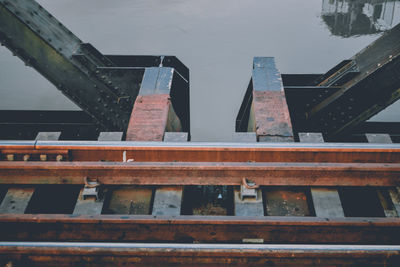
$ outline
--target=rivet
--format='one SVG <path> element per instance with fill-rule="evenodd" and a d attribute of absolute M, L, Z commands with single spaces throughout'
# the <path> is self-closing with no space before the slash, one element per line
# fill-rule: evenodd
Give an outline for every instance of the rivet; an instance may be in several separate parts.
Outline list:
<path fill-rule="evenodd" d="M 31 156 L 27 154 L 23 156 L 23 160 L 26 161 L 28 161 L 30 157 Z"/>
<path fill-rule="evenodd" d="M 40 155 L 40 160 L 43 161 L 47 161 L 47 155 L 43 154 Z"/>
<path fill-rule="evenodd" d="M 56 161 L 58 161 L 58 162 L 63 160 L 63 156 L 61 155 L 57 155 L 56 157 Z"/>
<path fill-rule="evenodd" d="M 8 154 L 7 156 L 7 160 L 10 161 L 14 161 L 14 154 Z"/>

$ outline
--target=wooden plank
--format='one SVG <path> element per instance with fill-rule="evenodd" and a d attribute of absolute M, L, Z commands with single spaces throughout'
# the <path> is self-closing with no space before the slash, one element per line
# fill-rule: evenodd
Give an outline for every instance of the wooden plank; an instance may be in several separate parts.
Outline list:
<path fill-rule="evenodd" d="M 150 214 L 151 208 L 151 202 L 153 191 L 151 188 L 144 187 L 128 186 L 123 187 L 119 187 L 110 189 L 111 193 L 108 199 L 108 205 L 103 208 L 103 213 L 108 214 L 138 214 L 145 215 Z"/>
<path fill-rule="evenodd" d="M 313 201 L 314 207 L 315 212 L 317 217 L 344 217 L 344 213 L 339 194 L 336 188 L 311 187 L 311 196 Z M 309 143 L 324 143 L 323 135 L 320 133 L 299 133 L 300 142 Z"/>
<path fill-rule="evenodd" d="M 311 193 L 315 211 L 317 217 L 331 218 L 332 217 L 344 217 L 344 213 L 340 199 L 337 189 L 333 188 L 319 188 L 311 187 Z"/>
<path fill-rule="evenodd" d="M 324 143 L 324 141 L 322 133 L 310 132 L 301 132 L 299 133 L 298 133 L 300 141 L 300 142 L 305 143 Z"/>
<path fill-rule="evenodd" d="M 101 214 L 103 207 L 104 203 L 104 199 L 102 198 L 101 198 L 97 200 L 93 198 L 84 199 L 82 194 L 83 194 L 84 189 L 82 188 L 79 194 L 79 196 L 73 212 L 74 215 L 97 215 Z"/>
<path fill-rule="evenodd" d="M 0 213 L 17 214 L 23 214 L 25 211 L 33 194 L 35 190 L 35 188 L 9 188 L 1 204 L 0 205 Z"/>
<path fill-rule="evenodd" d="M 384 211 L 386 217 L 398 217 L 398 215 L 396 209 L 394 205 L 394 201 L 390 199 L 392 196 L 388 191 L 387 189 L 377 189 L 377 194 L 380 202 Z"/>
<path fill-rule="evenodd" d="M 391 189 L 391 192 L 386 189 L 377 189 L 377 193 L 383 209 L 386 217 L 398 217 L 400 214 L 398 210 L 398 207 L 396 207 L 396 203 L 398 206 L 398 197 L 396 194 L 396 190 Z M 392 141 L 389 134 L 368 134 L 367 132 L 366 136 L 369 143 L 381 143 L 388 144 L 392 143 Z"/>
<path fill-rule="evenodd" d="M 392 142 L 391 138 L 389 134 L 368 134 L 367 132 L 366 136 L 369 143 L 384 143 L 389 144 L 387 143 L 392 143 Z"/>
<path fill-rule="evenodd" d="M 266 216 L 310 216 L 310 211 L 308 205 L 306 191 L 305 193 L 305 188 L 291 188 L 287 187 L 281 188 L 273 188 L 269 187 L 264 190 L 264 196 L 266 204 Z"/>
<path fill-rule="evenodd" d="M 389 189 L 389 193 L 394 207 L 398 215 L 400 215 L 400 187 L 394 187 L 396 188 Z"/>
<path fill-rule="evenodd" d="M 121 141 L 123 136 L 123 132 L 100 132 L 98 139 L 98 141 Z"/>
<path fill-rule="evenodd" d="M 257 142 L 257 136 L 255 132 L 235 132 L 233 135 L 233 142 L 244 142 L 248 143 Z"/>
<path fill-rule="evenodd" d="M 163 141 L 166 142 L 187 142 L 188 140 L 188 133 L 186 132 L 165 132 Z"/>
<path fill-rule="evenodd" d="M 242 199 L 240 195 L 240 187 L 235 187 L 234 190 L 234 208 L 235 216 L 264 216 L 264 208 L 262 195 L 262 191 L 258 189 L 256 192 L 258 193 L 257 198 L 250 198 Z"/>
<path fill-rule="evenodd" d="M 44 140 L 51 141 L 55 141 L 59 140 L 60 136 L 61 136 L 61 132 L 39 132 L 36 137 L 35 140 L 39 140 L 44 141 Z"/>
<path fill-rule="evenodd" d="M 177 216 L 181 214 L 181 207 L 183 190 L 183 186 L 176 186 L 172 187 L 162 187 L 157 189 L 155 193 L 152 214 L 155 215 L 169 215 L 173 216 L 173 215 Z"/>
<path fill-rule="evenodd" d="M 166 187 L 160 187 L 155 190 L 154 200 L 152 214 L 155 215 L 176 215 L 176 216 L 181 214 L 181 208 L 183 192 L 183 186 L 170 186 Z M 187 142 L 188 138 L 188 133 L 182 132 L 164 132 L 164 142 Z"/>

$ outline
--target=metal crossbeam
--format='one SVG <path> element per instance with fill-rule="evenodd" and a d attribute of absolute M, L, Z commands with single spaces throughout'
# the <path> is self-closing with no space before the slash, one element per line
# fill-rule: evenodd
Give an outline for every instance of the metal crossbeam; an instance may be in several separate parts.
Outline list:
<path fill-rule="evenodd" d="M 400 23 L 350 59 L 341 63 L 314 81 L 313 85 L 327 87 L 340 87 L 337 91 L 333 93 L 329 90 L 321 91 L 317 96 L 315 103 L 309 99 L 308 108 L 306 112 L 306 117 L 309 125 L 315 125 L 330 139 L 347 133 L 357 126 L 382 110 L 400 98 Z"/>
<path fill-rule="evenodd" d="M 180 73 L 164 82 L 171 85 L 175 82 L 176 89 L 169 88 L 171 97 L 176 99 L 177 103 L 182 102 L 177 111 L 178 115 L 189 117 L 188 106 L 188 70 L 180 61 L 173 57 L 155 56 L 126 57 L 120 56 L 104 56 L 91 45 L 83 42 L 56 19 L 39 4 L 35 1 L 13 0 L 0 0 L 0 42 L 12 51 L 14 55 L 20 57 L 26 64 L 34 68 L 57 87 L 65 95 L 91 116 L 99 125 L 102 130 L 109 131 L 125 131 L 130 117 L 133 104 L 139 91 L 146 67 L 177 67 L 178 71 L 174 70 L 174 73 Z"/>

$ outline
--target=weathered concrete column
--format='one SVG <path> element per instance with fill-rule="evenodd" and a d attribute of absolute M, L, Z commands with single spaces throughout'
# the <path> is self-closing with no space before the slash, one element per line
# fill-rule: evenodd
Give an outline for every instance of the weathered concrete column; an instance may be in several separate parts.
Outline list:
<path fill-rule="evenodd" d="M 136 99 L 129 123 L 126 136 L 126 141 L 162 141 L 165 132 L 178 132 L 182 130 L 182 127 L 180 121 L 175 112 L 171 102 L 170 92 L 174 71 L 172 68 L 148 68 L 145 73 L 138 96 Z"/>
<path fill-rule="evenodd" d="M 253 64 L 252 79 L 238 115 L 236 130 L 239 131 L 256 132 L 257 140 L 261 142 L 293 142 L 294 140 L 290 116 L 280 73 L 277 69 L 275 63 L 274 58 L 270 57 L 255 57 Z M 244 128 L 247 122 L 247 129 Z"/>

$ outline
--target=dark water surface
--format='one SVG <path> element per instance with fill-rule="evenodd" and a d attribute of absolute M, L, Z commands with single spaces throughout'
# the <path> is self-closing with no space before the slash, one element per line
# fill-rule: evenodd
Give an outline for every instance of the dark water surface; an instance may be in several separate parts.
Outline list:
<path fill-rule="evenodd" d="M 234 122 L 251 74 L 253 56 L 274 56 L 281 73 L 323 73 L 341 61 L 350 57 L 380 36 L 381 32 L 390 28 L 400 22 L 400 1 L 358 0 L 349 1 L 325 0 L 144 0 L 84 0 L 38 0 L 41 4 L 85 42 L 90 42 L 104 54 L 153 54 L 157 55 L 164 54 L 175 55 L 190 68 L 191 88 L 191 112 L 192 140 L 203 141 L 230 140 L 234 129 Z M 0 47 L 0 109 L 29 109 L 68 110 L 79 109 L 33 69 L 25 67 L 22 61 L 15 57 L 5 48 Z M 373 119 L 387 121 L 400 121 L 400 105 L 399 101 Z"/>

